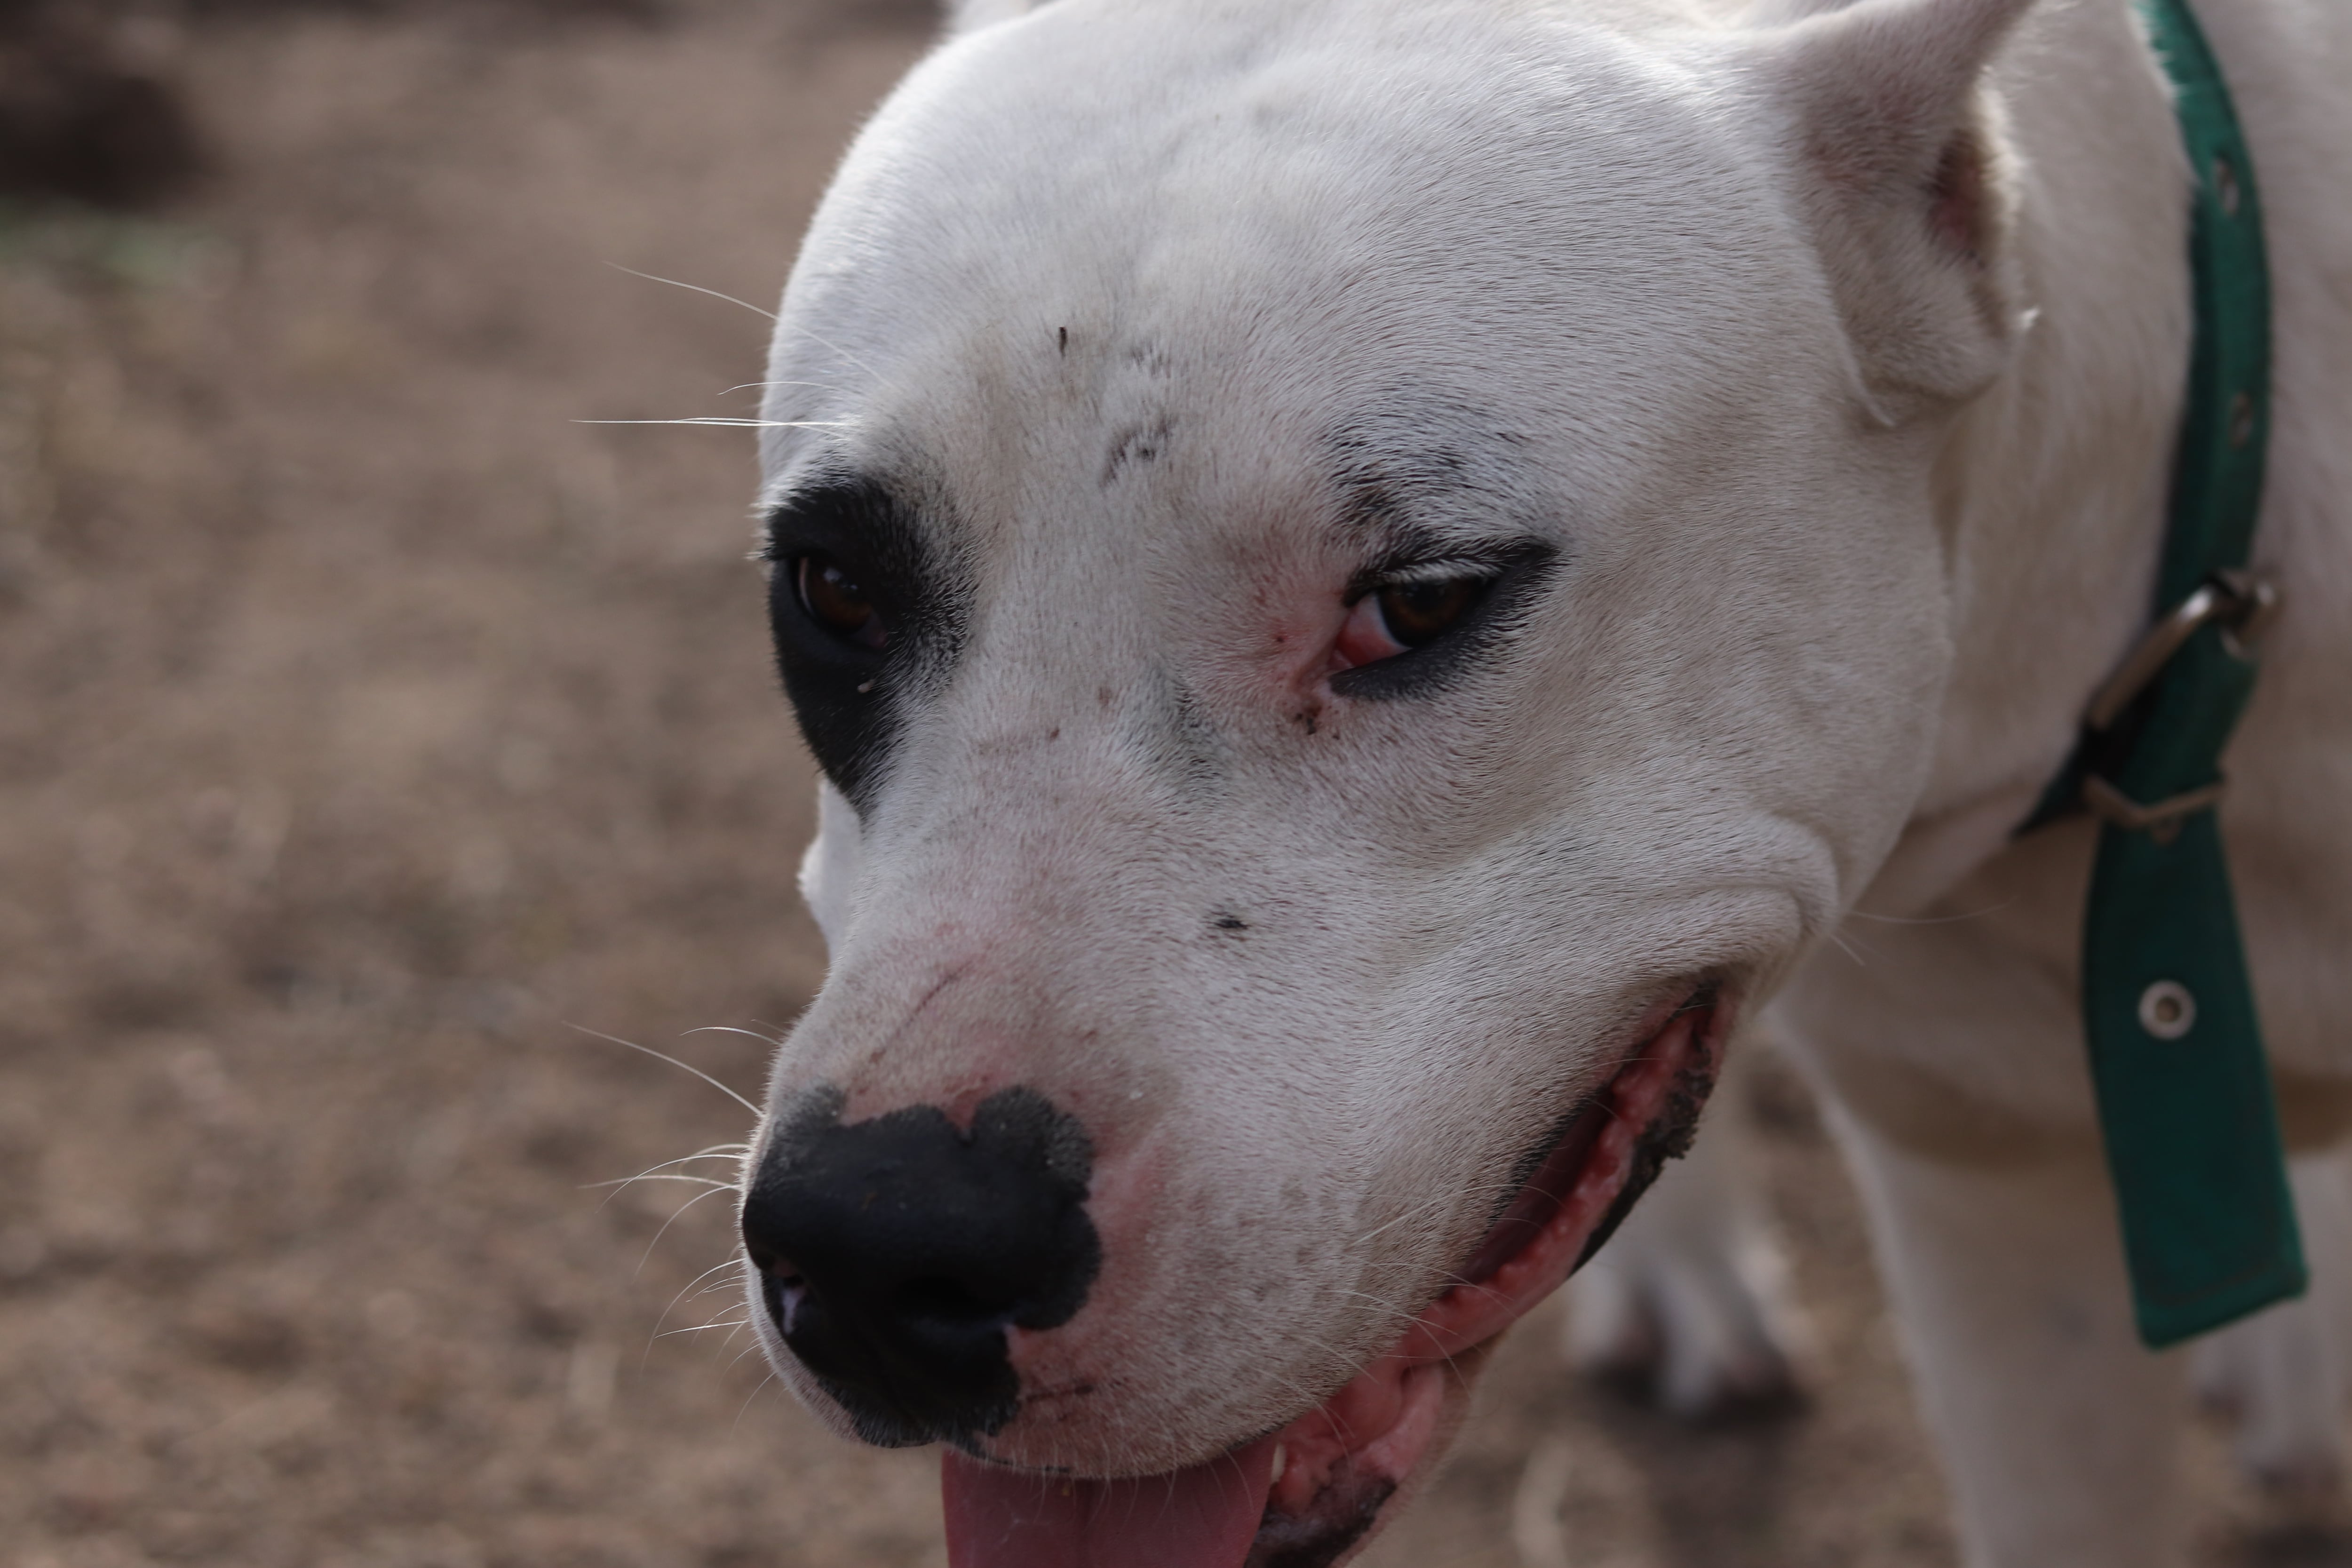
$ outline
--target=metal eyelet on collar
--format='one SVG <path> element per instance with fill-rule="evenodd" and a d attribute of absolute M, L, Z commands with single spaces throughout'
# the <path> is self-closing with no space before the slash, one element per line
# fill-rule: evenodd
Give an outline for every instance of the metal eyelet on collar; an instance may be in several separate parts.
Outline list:
<path fill-rule="evenodd" d="M 2159 980 L 2149 984 L 2142 993 L 2137 1009 L 2140 1026 L 2149 1035 L 2160 1040 L 2177 1040 L 2188 1035 L 2196 1025 L 2197 1010 L 2194 995 L 2183 985 L 2172 980 Z"/>

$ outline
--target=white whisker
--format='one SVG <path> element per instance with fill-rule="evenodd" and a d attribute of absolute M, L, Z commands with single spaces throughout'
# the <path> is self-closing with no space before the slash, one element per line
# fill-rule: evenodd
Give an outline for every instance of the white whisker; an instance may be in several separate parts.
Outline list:
<path fill-rule="evenodd" d="M 656 1337 L 673 1337 L 698 1333 L 718 1329 L 739 1329 L 748 1322 L 747 1319 L 737 1318 L 718 1320 L 705 1324 L 683 1326 L 678 1330 L 665 1331 Z"/>
<path fill-rule="evenodd" d="M 630 1177 L 581 1184 L 584 1191 L 607 1187 L 619 1188 L 640 1182 L 677 1182 L 709 1187 L 735 1190 L 739 1184 L 682 1173 L 659 1173 L 649 1172 Z"/>
<path fill-rule="evenodd" d="M 1980 919 L 2010 908 L 2015 901 L 2005 900 L 1976 910 L 1940 916 L 1905 917 L 1876 914 L 1856 909 L 1847 911 L 1847 918 L 1885 924 L 1925 926 L 1963 922 Z"/>
<path fill-rule="evenodd" d="M 757 1031 L 730 1026 L 705 1026 L 685 1031 L 688 1035 L 709 1032 L 728 1033 L 759 1040 L 772 1047 L 780 1047 L 783 1041 L 781 1034 L 772 1037 L 761 1034 Z"/>
<path fill-rule="evenodd" d="M 662 1237 L 679 1216 L 720 1192 L 731 1193 L 737 1190 L 730 1184 L 714 1184 L 713 1188 L 689 1199 L 671 1214 L 656 1233 L 632 1276 L 641 1272 Z"/>
<path fill-rule="evenodd" d="M 882 379 L 872 368 L 849 352 L 800 323 L 784 324 L 780 321 L 781 330 L 796 333 L 808 339 L 863 372 L 878 382 Z"/>
<path fill-rule="evenodd" d="M 771 380 L 741 384 L 726 389 L 717 395 L 728 395 L 738 391 L 758 389 L 761 390 L 777 386 L 798 386 L 838 394 L 842 390 L 830 384 L 801 380 Z"/>
<path fill-rule="evenodd" d="M 684 1180 L 704 1184 L 735 1184 L 716 1183 L 708 1178 L 679 1173 L 657 1174 L 666 1171 L 667 1167 L 704 1160 L 736 1159 L 739 1163 L 749 1152 L 749 1144 L 731 1143 L 709 1146 L 692 1154 L 659 1163 L 631 1177 L 582 1184 L 590 1191 L 602 1186 L 616 1189 L 606 1199 L 607 1205 L 617 1195 L 619 1189 L 641 1180 Z"/>
<path fill-rule="evenodd" d="M 835 428 L 855 427 L 856 421 L 778 421 L 732 416 L 702 416 L 664 419 L 574 419 L 573 424 L 599 426 L 689 426 L 734 428 Z"/>
<path fill-rule="evenodd" d="M 1397 1322 L 1409 1326 L 1418 1320 L 1419 1316 L 1383 1298 L 1363 1291 L 1342 1287 L 1339 1293 L 1370 1302 L 1384 1315 Z"/>
<path fill-rule="evenodd" d="M 772 1371 L 766 1378 L 751 1391 L 739 1412 L 734 1423 L 730 1427 L 730 1437 L 738 1428 L 744 1414 L 748 1413 L 751 1405 L 766 1387 L 776 1379 L 776 1374 Z"/>
<path fill-rule="evenodd" d="M 704 287 L 637 270 L 620 264 L 608 262 L 615 269 L 637 278 L 706 295 L 750 310 L 772 321 L 778 320 L 776 313 L 735 297 Z"/>
<path fill-rule="evenodd" d="M 654 1338 L 658 1338 L 667 1317 L 696 1286 L 718 1273 L 733 1268 L 741 1259 L 731 1254 L 719 1264 L 697 1276 L 676 1293 L 657 1319 L 641 1361 L 641 1370 L 650 1354 Z M 732 1279 L 724 1279 L 716 1286 L 706 1288 L 702 1294 L 707 1294 L 710 1289 L 730 1287 L 738 1282 Z"/>
<path fill-rule="evenodd" d="M 756 1117 L 762 1116 L 761 1108 L 709 1074 L 664 1053 L 583 1026 L 572 1024 L 572 1027 L 582 1033 L 649 1056 L 686 1071 L 721 1091 Z"/>

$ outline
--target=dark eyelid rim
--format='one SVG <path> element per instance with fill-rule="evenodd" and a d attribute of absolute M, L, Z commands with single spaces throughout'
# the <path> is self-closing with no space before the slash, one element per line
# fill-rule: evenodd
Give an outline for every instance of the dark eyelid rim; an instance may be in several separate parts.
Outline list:
<path fill-rule="evenodd" d="M 1549 542 L 1532 535 L 1501 540 L 1469 541 L 1435 535 L 1402 542 L 1354 574 L 1343 595 L 1343 602 L 1351 605 L 1368 595 L 1393 586 L 1474 578 L 1493 584 L 1520 570 L 1541 565 L 1557 557 L 1558 548 Z"/>
<path fill-rule="evenodd" d="M 824 551 L 838 558 L 919 556 L 920 545 L 899 498 L 887 486 L 853 469 L 827 468 L 805 474 L 760 508 L 760 539 L 752 558 L 774 564 L 792 555 Z"/>
<path fill-rule="evenodd" d="M 1560 546 L 1538 536 L 1527 535 L 1483 548 L 1451 540 L 1435 554 L 1395 552 L 1358 580 L 1380 586 L 1376 573 L 1419 563 L 1474 563 L 1491 569 L 1483 592 L 1458 622 L 1430 641 L 1375 662 L 1339 672 L 1329 679 L 1333 693 L 1349 699 L 1378 701 L 1436 695 L 1470 678 L 1476 667 L 1512 637 L 1541 598 L 1564 553 Z"/>

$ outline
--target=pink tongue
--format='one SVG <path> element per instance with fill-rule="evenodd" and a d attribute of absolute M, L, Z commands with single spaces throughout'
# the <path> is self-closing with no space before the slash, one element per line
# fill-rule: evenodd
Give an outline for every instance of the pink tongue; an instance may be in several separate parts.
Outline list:
<path fill-rule="evenodd" d="M 943 1455 L 942 1490 L 950 1568 L 1243 1568 L 1266 1506 L 1276 1443 L 1269 1437 L 1229 1456 L 1171 1474 L 1119 1480 L 1075 1479 L 1013 1470 L 977 1461 L 950 1448 Z"/>

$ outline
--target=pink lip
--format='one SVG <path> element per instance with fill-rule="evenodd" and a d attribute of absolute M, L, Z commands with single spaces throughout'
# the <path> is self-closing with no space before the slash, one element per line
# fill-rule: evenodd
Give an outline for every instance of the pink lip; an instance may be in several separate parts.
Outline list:
<path fill-rule="evenodd" d="M 942 1471 L 951 1568 L 1244 1568 L 1297 1552 L 1299 1561 L 1336 1563 L 1353 1554 L 1381 1510 L 1431 1455 L 1460 1399 L 1457 1368 L 1569 1277 L 1660 1135 L 1672 1153 L 1719 1068 L 1730 1009 L 1703 992 L 1660 1004 L 1643 1018 L 1619 1070 L 1568 1128 L 1454 1285 L 1422 1312 L 1390 1348 L 1324 1404 L 1276 1432 L 1209 1463 L 1163 1476 L 1105 1481 L 1054 1477 L 1003 1468 L 950 1451 Z"/>

